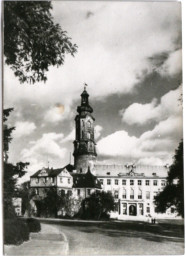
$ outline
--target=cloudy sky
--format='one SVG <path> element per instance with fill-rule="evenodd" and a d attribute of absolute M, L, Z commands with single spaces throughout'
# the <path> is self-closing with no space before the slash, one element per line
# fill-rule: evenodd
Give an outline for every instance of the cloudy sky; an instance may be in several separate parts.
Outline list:
<path fill-rule="evenodd" d="M 74 118 L 76 114 L 76 108 L 80 101 L 80 95 L 83 89 L 83 83 L 87 82 L 90 96 L 90 103 L 94 110 L 98 158 L 99 163 L 118 163 L 135 162 L 139 164 L 161 165 L 172 163 L 172 158 L 182 136 L 182 107 L 179 100 L 181 93 L 181 8 L 180 3 L 172 2 L 141 3 L 133 2 L 73 2 L 53 1 L 53 15 L 56 22 L 60 23 L 63 29 L 67 31 L 73 42 L 78 45 L 78 52 L 74 57 L 66 56 L 65 65 L 59 68 L 51 68 L 48 73 L 48 79 L 46 83 L 39 83 L 34 85 L 20 84 L 9 67 L 5 66 L 4 83 L 4 107 L 15 107 L 9 119 L 9 124 L 16 127 L 10 147 L 9 160 L 13 162 L 22 161 L 31 162 L 27 174 L 32 174 L 40 168 L 49 164 L 52 167 L 61 167 L 69 163 L 70 155 L 73 151 L 74 129 Z"/>

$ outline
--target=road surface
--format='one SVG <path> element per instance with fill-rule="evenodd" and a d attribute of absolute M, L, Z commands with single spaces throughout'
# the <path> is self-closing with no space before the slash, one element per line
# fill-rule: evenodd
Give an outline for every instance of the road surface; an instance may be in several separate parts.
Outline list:
<path fill-rule="evenodd" d="M 69 246 L 68 254 L 71 255 L 166 255 L 179 255 L 184 254 L 184 240 L 183 235 L 178 234 L 173 230 L 169 230 L 168 225 L 165 233 L 157 232 L 156 227 L 152 227 L 153 233 L 150 226 L 144 228 L 148 230 L 144 230 L 143 223 L 135 223 L 130 226 L 126 226 L 122 224 L 118 226 L 108 224 L 97 224 L 91 223 L 87 224 L 85 223 L 67 222 L 55 223 L 51 224 L 64 234 L 65 234 Z"/>

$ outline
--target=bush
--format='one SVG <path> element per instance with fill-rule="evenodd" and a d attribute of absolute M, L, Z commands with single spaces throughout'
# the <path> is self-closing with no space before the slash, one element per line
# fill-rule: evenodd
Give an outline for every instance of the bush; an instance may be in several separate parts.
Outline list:
<path fill-rule="evenodd" d="M 8 219 L 4 221 L 4 244 L 13 244 L 17 245 L 20 244 L 25 241 L 29 240 L 29 229 L 27 224 L 22 221 L 18 219 Z"/>
<path fill-rule="evenodd" d="M 37 219 L 31 218 L 29 218 L 25 220 L 28 226 L 29 230 L 29 232 L 39 232 L 41 230 L 41 226 L 39 221 Z"/>

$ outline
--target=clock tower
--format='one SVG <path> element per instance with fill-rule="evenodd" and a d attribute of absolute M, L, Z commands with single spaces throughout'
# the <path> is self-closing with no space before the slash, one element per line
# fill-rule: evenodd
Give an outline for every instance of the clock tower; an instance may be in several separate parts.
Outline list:
<path fill-rule="evenodd" d="M 74 145 L 74 163 L 75 169 L 79 172 L 86 173 L 88 169 L 93 163 L 96 159 L 97 154 L 96 151 L 96 144 L 94 138 L 94 123 L 95 119 L 92 115 L 93 110 L 91 106 L 89 104 L 89 95 L 86 90 L 86 83 L 84 89 L 84 90 L 81 95 L 81 105 L 77 107 L 77 111 L 78 113 L 75 118 L 75 129 L 76 131 Z"/>

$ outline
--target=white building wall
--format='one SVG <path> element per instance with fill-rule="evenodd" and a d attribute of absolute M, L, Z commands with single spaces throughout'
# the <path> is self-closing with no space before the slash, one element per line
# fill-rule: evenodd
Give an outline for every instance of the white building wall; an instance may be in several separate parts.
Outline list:
<path fill-rule="evenodd" d="M 136 208 L 137 213 L 135 217 L 137 218 L 141 217 L 142 218 L 146 218 L 150 215 L 153 217 L 175 217 L 177 214 L 170 213 L 170 209 L 166 214 L 160 214 L 155 212 L 154 196 L 160 192 L 164 187 L 166 183 L 166 177 L 138 177 L 133 176 L 125 177 L 111 176 L 99 176 L 98 179 L 103 182 L 102 189 L 105 191 L 109 191 L 117 197 L 118 192 L 118 198 L 115 198 L 116 202 L 119 202 L 120 206 L 120 211 L 112 213 L 111 217 L 115 218 L 124 219 L 129 217 L 129 207 L 133 204 Z M 127 215 L 123 215 L 123 203 L 127 203 Z M 143 216 L 140 215 L 140 207 L 139 203 L 143 205 Z M 142 199 L 138 198 L 140 189 L 142 193 Z M 123 198 L 123 192 L 124 188 L 126 192 L 126 198 Z M 132 189 L 134 192 L 134 198 L 130 198 Z M 150 198 L 147 198 L 147 192 L 151 193 L 150 194 Z M 126 185 L 123 185 L 122 179 L 126 181 Z M 141 185 L 138 185 L 138 180 L 141 180 Z M 107 180 L 110 180 L 110 184 L 111 185 L 107 184 Z M 146 180 L 149 181 L 149 185 L 146 185 Z M 131 181 L 133 181 L 134 185 L 131 185 Z M 116 181 L 114 180 L 118 180 L 118 186 Z M 154 181 L 158 183 L 155 185 Z"/>

